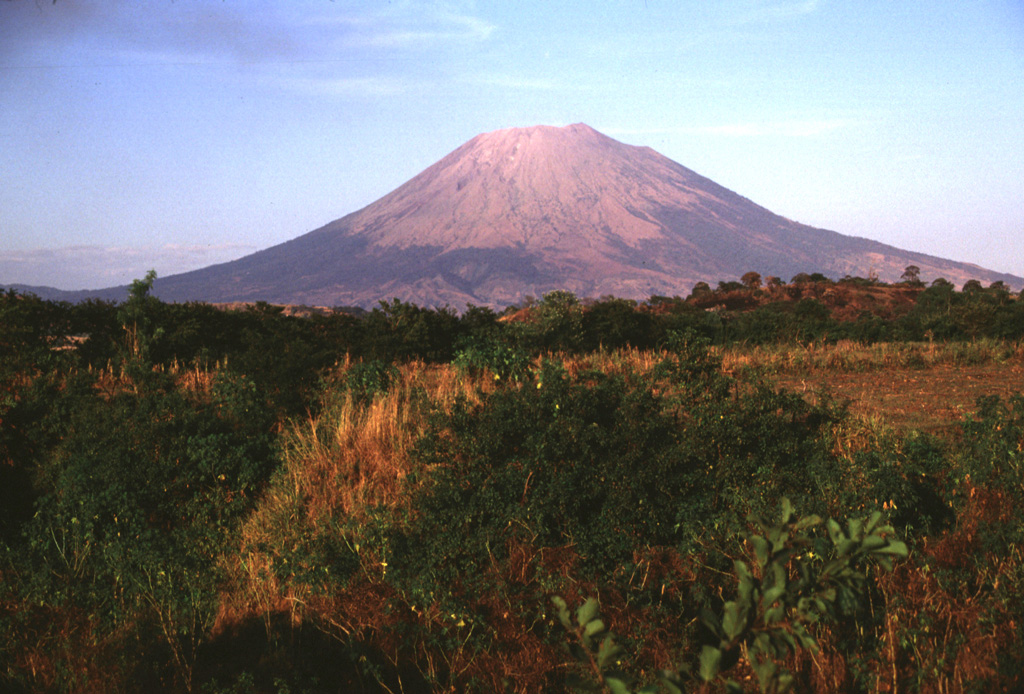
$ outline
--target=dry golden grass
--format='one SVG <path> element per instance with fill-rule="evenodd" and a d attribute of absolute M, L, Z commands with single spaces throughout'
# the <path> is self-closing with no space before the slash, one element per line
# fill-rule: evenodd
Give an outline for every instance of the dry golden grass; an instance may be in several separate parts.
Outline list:
<path fill-rule="evenodd" d="M 754 369 L 774 374 L 806 373 L 823 371 L 834 372 L 864 372 L 898 368 L 914 368 L 925 369 L 943 365 L 961 366 L 1011 362 L 1024 363 L 1024 342 L 1011 342 L 996 340 L 979 340 L 971 342 L 925 343 L 908 342 L 865 344 L 843 339 L 835 344 L 812 343 L 807 345 L 788 344 L 763 346 L 737 346 L 719 350 L 726 373 L 740 373 L 746 370 Z"/>
<path fill-rule="evenodd" d="M 175 361 L 167 370 L 175 379 L 177 385 L 183 389 L 199 394 L 208 394 L 221 368 L 220 364 L 216 364 L 213 368 L 209 369 L 200 368 L 198 365 L 188 366 Z"/>
<path fill-rule="evenodd" d="M 922 550 L 928 561 L 920 561 L 921 557 L 898 563 L 893 572 L 880 575 L 877 580 L 885 617 L 878 650 L 876 691 L 968 692 L 977 690 L 977 682 L 988 681 L 994 692 L 998 682 L 1009 683 L 998 675 L 999 654 L 1014 646 L 1017 637 L 1012 604 L 994 599 L 993 592 L 1002 583 L 1013 584 L 1019 580 L 1022 558 L 1020 547 L 1013 547 L 997 561 L 990 555 L 978 562 L 980 528 L 1008 524 L 1017 512 L 1005 491 L 975 486 L 968 478 L 962 481 L 960 490 L 966 501 L 954 527 L 933 538 L 926 538 Z M 970 584 L 944 582 L 936 567 L 958 570 L 970 569 L 981 572 Z M 1018 691 L 1016 685 L 1003 691 Z"/>
<path fill-rule="evenodd" d="M 301 499 L 310 518 L 359 515 L 368 506 L 399 504 L 403 479 L 411 472 L 409 448 L 423 434 L 429 410 L 436 407 L 447 408 L 459 397 L 478 401 L 480 389 L 488 387 L 487 380 L 472 381 L 450 366 L 414 362 L 400 367 L 398 380 L 389 391 L 362 403 L 348 391 L 327 394 L 328 401 L 319 415 L 293 424 L 284 436 L 286 489 L 293 498 Z"/>
<path fill-rule="evenodd" d="M 196 365 L 188 366 L 176 361 L 167 366 L 159 365 L 153 368 L 155 372 L 169 374 L 180 389 L 200 395 L 208 395 L 218 374 L 222 371 L 222 366 L 218 363 L 209 368 L 202 368 Z M 116 367 L 109 363 L 104 367 L 95 368 L 89 365 L 86 370 L 95 376 L 95 388 L 102 396 L 111 397 L 119 393 L 130 392 L 138 392 L 138 385 L 123 363 Z"/>
<path fill-rule="evenodd" d="M 135 391 L 135 384 L 126 372 L 123 367 L 116 369 L 109 363 L 106 367 L 102 368 L 94 369 L 90 366 L 87 370 L 91 373 L 95 373 L 96 380 L 95 385 L 96 390 L 103 396 L 108 398 L 120 393 L 131 391 Z"/>
<path fill-rule="evenodd" d="M 570 375 L 574 375 L 582 371 L 593 370 L 599 371 L 609 375 L 620 375 L 632 373 L 647 373 L 668 356 L 664 350 L 642 350 L 634 348 L 624 348 L 610 351 L 603 351 L 580 355 L 556 355 L 556 359 L 562 361 Z"/>
<path fill-rule="evenodd" d="M 448 408 L 460 397 L 479 402 L 480 394 L 495 386 L 485 378 L 471 380 L 451 365 L 431 365 L 416 361 L 399 367 L 398 379 L 388 391 L 364 402 L 342 389 L 327 392 L 320 414 L 289 424 L 282 433 L 283 463 L 257 507 L 242 528 L 239 555 L 224 557 L 222 563 L 237 591 L 222 600 L 220 623 L 229 623 L 249 614 L 265 617 L 275 612 L 289 612 L 299 622 L 308 596 L 291 585 L 286 595 L 272 569 L 275 559 L 267 550 L 291 535 L 364 515 L 369 509 L 379 506 L 396 506 L 409 500 L 406 478 L 414 469 L 409 455 L 411 446 L 424 432 L 431 408 Z M 337 377 L 350 367 L 349 361 L 339 365 Z"/>

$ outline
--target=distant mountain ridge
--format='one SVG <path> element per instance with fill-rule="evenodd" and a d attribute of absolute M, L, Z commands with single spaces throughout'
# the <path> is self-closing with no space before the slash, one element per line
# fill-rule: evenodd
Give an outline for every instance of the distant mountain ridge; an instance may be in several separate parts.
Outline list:
<path fill-rule="evenodd" d="M 107 288 L 96 290 L 64 290 L 46 286 L 27 285 L 19 283 L 5 284 L 0 283 L 0 291 L 12 290 L 23 295 L 30 294 L 47 301 L 64 301 L 75 303 L 91 299 L 98 299 L 110 301 L 122 301 L 128 298 L 128 286 Z"/>
<path fill-rule="evenodd" d="M 425 306 L 478 304 L 504 306 L 560 288 L 582 297 L 608 295 L 642 300 L 654 295 L 687 295 L 695 283 L 735 279 L 750 270 L 787 279 L 800 272 L 819 272 L 834 278 L 850 275 L 897 281 L 908 264 L 918 266 L 925 281 L 941 276 L 959 285 L 971 278 L 1021 287 L 1024 279 L 798 223 L 781 217 L 650 149 L 623 144 L 581 123 L 563 127 L 539 126 L 501 130 L 476 136 L 389 194 L 362 209 L 294 239 L 237 260 L 158 279 L 153 292 L 164 300 L 245 301 L 317 305 L 355 305 L 368 307 L 393 297 Z"/>

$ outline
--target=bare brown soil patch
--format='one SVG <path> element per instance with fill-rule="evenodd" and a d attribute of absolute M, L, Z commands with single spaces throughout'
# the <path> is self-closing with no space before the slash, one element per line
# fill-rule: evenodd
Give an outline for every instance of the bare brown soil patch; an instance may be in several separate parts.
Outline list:
<path fill-rule="evenodd" d="M 864 372 L 849 373 L 817 370 L 803 375 L 787 373 L 773 378 L 778 386 L 799 393 L 806 393 L 808 400 L 817 401 L 820 392 L 826 392 L 841 400 L 849 400 L 851 413 L 863 417 L 880 419 L 881 423 L 901 431 L 917 430 L 947 437 L 954 437 L 966 415 L 977 411 L 976 402 L 979 397 L 995 395 L 1004 399 L 1024 391 L 1024 363 L 1014 362 L 974 365 L 937 365 L 924 369 L 898 367 Z"/>

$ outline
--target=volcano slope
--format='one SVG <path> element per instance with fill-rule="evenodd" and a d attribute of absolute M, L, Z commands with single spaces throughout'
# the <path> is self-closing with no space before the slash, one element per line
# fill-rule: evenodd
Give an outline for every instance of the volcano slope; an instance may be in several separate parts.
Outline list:
<path fill-rule="evenodd" d="M 479 304 L 501 307 L 557 289 L 570 291 L 581 297 L 609 295 L 642 300 L 654 295 L 686 295 L 695 282 L 734 279 L 751 270 L 787 279 L 798 272 L 820 272 L 833 277 L 875 275 L 884 282 L 898 279 L 907 265 L 919 266 L 922 278 L 944 277 L 958 284 L 972 278 L 1018 285 L 1022 279 L 800 224 L 777 215 L 646 147 L 625 145 L 581 123 L 560 128 L 547 126 L 509 129 L 478 135 L 392 192 L 364 208 L 292 240 L 237 260 L 157 280 L 154 293 L 164 300 L 245 301 L 318 305 L 371 305 L 394 297 L 424 306 Z"/>

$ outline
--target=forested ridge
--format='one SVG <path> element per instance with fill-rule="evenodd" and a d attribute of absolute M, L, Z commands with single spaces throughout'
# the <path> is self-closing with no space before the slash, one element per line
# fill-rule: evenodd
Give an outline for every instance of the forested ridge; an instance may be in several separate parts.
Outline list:
<path fill-rule="evenodd" d="M 788 283 L 747 273 L 741 282 L 700 283 L 689 297 L 585 300 L 557 291 L 499 312 L 474 305 L 461 312 L 390 301 L 368 312 L 302 311 L 260 303 L 241 309 L 160 302 L 150 295 L 154 275 L 134 282 L 126 302 L 59 303 L 9 291 L 0 295 L 0 687 L 9 691 L 108 692 L 785 691 L 1014 691 L 1024 670 L 1024 476 L 1024 300 L 1003 285 L 921 283 L 910 267 L 900 285 L 801 274 Z M 778 387 L 778 376 L 908 368 L 926 371 L 939 363 L 956 367 L 983 363 L 1004 373 L 1010 396 L 981 398 L 948 430 L 930 434 L 851 413 L 850 404 L 822 389 L 810 397 Z"/>

